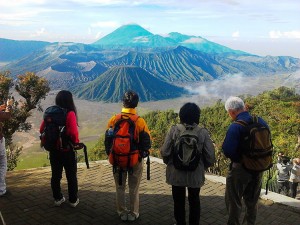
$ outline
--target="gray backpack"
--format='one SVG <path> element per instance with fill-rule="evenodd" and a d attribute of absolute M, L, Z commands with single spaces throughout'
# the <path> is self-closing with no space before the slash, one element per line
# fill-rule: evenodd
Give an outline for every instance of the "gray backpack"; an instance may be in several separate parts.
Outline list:
<path fill-rule="evenodd" d="M 198 144 L 199 140 L 198 136 L 201 129 L 198 125 L 190 125 L 176 124 L 177 128 L 179 129 L 180 133 L 176 140 L 175 141 L 174 146 L 173 159 L 173 163 L 175 168 L 181 170 L 193 171 L 198 167 L 200 159 L 201 159 L 201 149 L 198 149 Z"/>

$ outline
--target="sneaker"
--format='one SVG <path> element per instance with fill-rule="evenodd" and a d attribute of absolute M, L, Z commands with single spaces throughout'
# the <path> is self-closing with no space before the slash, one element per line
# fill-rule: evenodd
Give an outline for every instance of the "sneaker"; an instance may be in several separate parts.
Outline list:
<path fill-rule="evenodd" d="M 129 215 L 128 216 L 127 220 L 130 221 L 134 221 L 139 218 L 139 214 L 137 213 L 138 214 L 131 212 L 127 214 Z"/>
<path fill-rule="evenodd" d="M 63 196 L 61 199 L 57 200 L 54 201 L 54 205 L 58 207 L 59 206 L 63 203 L 65 202 L 65 198 Z"/>
<path fill-rule="evenodd" d="M 5 196 L 7 192 L 6 191 L 6 190 L 0 192 L 0 197 Z"/>
<path fill-rule="evenodd" d="M 126 211 L 124 211 L 120 213 L 119 216 L 122 221 L 127 221 L 128 219 L 128 212 Z"/>
<path fill-rule="evenodd" d="M 78 197 L 75 203 L 70 203 L 72 202 L 69 203 L 71 207 L 75 208 L 79 203 L 79 199 Z"/>

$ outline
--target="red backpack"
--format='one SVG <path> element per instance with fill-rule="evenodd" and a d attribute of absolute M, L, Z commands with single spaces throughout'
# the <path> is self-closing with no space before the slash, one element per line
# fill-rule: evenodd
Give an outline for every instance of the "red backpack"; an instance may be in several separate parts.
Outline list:
<path fill-rule="evenodd" d="M 113 128 L 114 129 L 113 134 L 112 145 L 109 156 L 109 161 L 114 167 L 124 171 L 129 171 L 137 164 L 139 159 L 138 138 L 138 133 L 136 127 L 136 122 L 139 117 L 138 115 L 132 115 L 128 117 L 124 116 L 121 114 L 116 114 L 116 122 Z"/>

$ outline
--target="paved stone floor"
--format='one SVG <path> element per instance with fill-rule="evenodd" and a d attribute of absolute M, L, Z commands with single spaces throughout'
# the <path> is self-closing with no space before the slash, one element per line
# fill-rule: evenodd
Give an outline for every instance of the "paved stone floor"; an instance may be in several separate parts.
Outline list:
<path fill-rule="evenodd" d="M 78 175 L 80 204 L 75 208 L 71 208 L 66 202 L 60 207 L 54 207 L 50 186 L 50 180 L 51 172 L 49 167 L 18 171 L 8 172 L 7 177 L 7 184 L 9 192 L 6 196 L 0 198 L 0 211 L 3 220 L 1 222 L 7 225 L 80 225 L 90 224 L 107 225 L 129 224 L 131 222 L 122 222 L 116 214 L 114 205 L 115 199 L 115 188 L 112 176 L 111 166 L 106 161 L 92 162 L 90 169 L 86 169 L 84 165 L 79 164 Z M 143 225 L 170 225 L 175 223 L 173 216 L 173 203 L 170 186 L 165 183 L 165 166 L 159 162 L 153 161 L 151 164 L 151 181 L 146 180 L 146 169 L 144 173 L 140 188 L 140 218 L 130 224 Z M 206 225 L 225 225 L 227 218 L 224 200 L 224 193 L 225 187 L 223 183 L 207 180 L 201 191 L 201 224 Z M 273 202 L 269 200 L 261 200 L 259 206 L 259 212 L 257 222 L 260 225 L 300 225 L 300 209 Z M 63 177 L 62 186 L 63 191 L 66 197 L 67 195 L 66 177 Z M 188 212 L 188 204 L 186 207 Z"/>

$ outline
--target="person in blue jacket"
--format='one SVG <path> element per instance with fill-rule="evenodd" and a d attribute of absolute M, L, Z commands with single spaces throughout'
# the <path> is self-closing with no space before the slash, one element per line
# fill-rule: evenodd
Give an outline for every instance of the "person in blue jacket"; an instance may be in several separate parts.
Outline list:
<path fill-rule="evenodd" d="M 243 198 L 246 208 L 245 216 L 242 224 L 254 225 L 257 217 L 257 203 L 260 195 L 262 183 L 262 172 L 254 174 L 244 169 L 241 163 L 241 156 L 239 153 L 239 149 L 241 138 L 246 131 L 246 128 L 240 124 L 232 123 L 228 129 L 222 147 L 223 152 L 227 158 L 231 160 L 229 171 L 226 179 L 225 202 L 229 217 L 227 224 L 230 225 L 240 225 L 240 218 L 242 210 L 242 200 Z M 243 100 L 238 97 L 229 97 L 225 103 L 225 108 L 229 115 L 233 121 L 242 120 L 249 124 L 252 120 L 252 117 L 247 110 L 243 101 Z M 257 121 L 267 127 L 268 127 L 267 123 L 263 119 L 259 117 Z"/>

